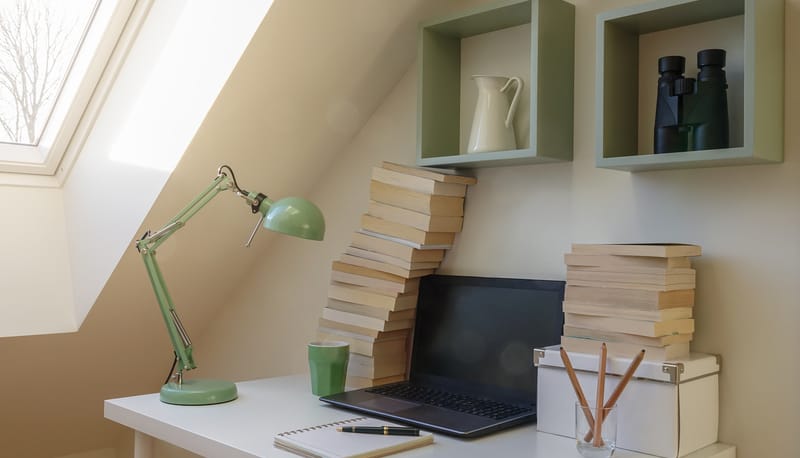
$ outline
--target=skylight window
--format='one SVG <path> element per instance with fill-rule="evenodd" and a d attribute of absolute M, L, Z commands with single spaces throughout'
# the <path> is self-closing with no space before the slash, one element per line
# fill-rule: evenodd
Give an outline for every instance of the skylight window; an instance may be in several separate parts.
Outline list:
<path fill-rule="evenodd" d="M 73 135 L 135 0 L 0 0 L 0 172 L 14 172 L 53 175 Z"/>

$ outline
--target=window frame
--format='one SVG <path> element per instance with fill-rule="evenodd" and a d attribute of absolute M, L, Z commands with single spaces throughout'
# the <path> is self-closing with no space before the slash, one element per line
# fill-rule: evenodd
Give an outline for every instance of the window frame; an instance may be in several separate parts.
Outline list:
<path fill-rule="evenodd" d="M 47 177 L 52 177 L 64 169 L 63 164 L 69 150 L 74 150 L 74 146 L 83 144 L 89 130 L 79 128 L 84 121 L 91 125 L 100 107 L 90 110 L 91 101 L 96 98 L 103 99 L 110 85 L 100 85 L 104 75 L 110 69 L 115 49 L 121 43 L 126 26 L 133 17 L 137 0 L 101 0 L 94 11 L 92 20 L 74 57 L 53 108 L 46 118 L 46 124 L 37 145 L 0 143 L 0 182 L 11 183 L 25 181 L 12 176 L 18 174 Z M 144 14 L 140 14 L 136 25 L 142 22 Z M 118 61 L 112 70 L 117 71 L 121 65 Z M 133 38 L 125 39 L 129 46 Z"/>

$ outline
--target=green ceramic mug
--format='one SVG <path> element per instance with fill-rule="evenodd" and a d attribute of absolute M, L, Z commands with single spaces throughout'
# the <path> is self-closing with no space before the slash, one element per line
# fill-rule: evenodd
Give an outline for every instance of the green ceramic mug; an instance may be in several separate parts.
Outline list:
<path fill-rule="evenodd" d="M 308 344 L 308 356 L 311 380 L 312 394 L 322 396 L 343 392 L 345 384 L 349 354 L 349 343 L 336 341 L 316 341 Z"/>

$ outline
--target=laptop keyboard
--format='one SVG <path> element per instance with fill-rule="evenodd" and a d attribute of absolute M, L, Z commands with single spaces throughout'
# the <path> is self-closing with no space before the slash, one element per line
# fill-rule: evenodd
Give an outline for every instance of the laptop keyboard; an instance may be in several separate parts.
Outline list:
<path fill-rule="evenodd" d="M 369 387 L 364 391 L 382 395 L 444 408 L 456 411 L 480 416 L 497 420 L 502 420 L 522 413 L 533 412 L 532 408 L 513 405 L 445 391 L 418 385 L 414 385 L 406 383 Z"/>

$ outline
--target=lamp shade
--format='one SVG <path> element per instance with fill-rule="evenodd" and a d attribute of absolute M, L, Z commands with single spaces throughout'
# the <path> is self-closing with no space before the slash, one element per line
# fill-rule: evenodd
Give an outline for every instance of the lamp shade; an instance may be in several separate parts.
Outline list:
<path fill-rule="evenodd" d="M 325 224 L 323 215 L 316 205 L 305 199 L 297 197 L 287 197 L 272 203 L 265 216 L 263 224 L 264 228 L 280 233 L 311 240 L 322 240 L 325 232 Z"/>

